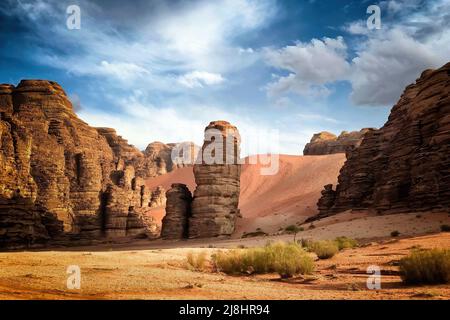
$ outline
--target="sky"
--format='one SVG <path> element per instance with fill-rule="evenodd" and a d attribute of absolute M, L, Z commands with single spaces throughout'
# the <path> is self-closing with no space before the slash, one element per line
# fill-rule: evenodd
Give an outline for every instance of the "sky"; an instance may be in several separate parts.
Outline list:
<path fill-rule="evenodd" d="M 142 150 L 152 141 L 172 142 L 191 141 L 201 145 L 204 127 L 212 120 L 226 120 L 237 126 L 241 133 L 243 154 L 274 152 L 299 155 L 314 133 L 327 130 L 336 134 L 368 127 L 381 127 L 406 86 L 416 80 L 424 69 L 437 68 L 450 61 L 450 0 L 325 1 L 315 0 L 296 1 L 266 0 L 167 1 L 75 0 L 8 0 L 0 2 L 0 83 L 18 84 L 21 79 L 48 79 L 58 82 L 69 96 L 79 117 L 91 125 L 111 127 Z M 367 11 L 370 5 L 377 5 L 380 10 L 380 28 L 369 28 L 367 22 L 374 11 Z M 68 28 L 74 17 L 70 5 L 76 5 L 80 10 L 79 29 Z"/>

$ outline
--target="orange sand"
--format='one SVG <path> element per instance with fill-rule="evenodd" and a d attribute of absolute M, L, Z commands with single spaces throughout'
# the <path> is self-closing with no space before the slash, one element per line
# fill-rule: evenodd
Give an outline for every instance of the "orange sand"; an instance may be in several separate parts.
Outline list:
<path fill-rule="evenodd" d="M 317 213 L 316 204 L 324 185 L 331 183 L 336 184 L 339 171 L 345 161 L 345 154 L 335 154 L 322 156 L 300 156 L 280 155 L 278 173 L 274 175 L 261 175 L 261 165 L 244 164 L 242 169 L 241 180 L 240 208 L 243 218 L 238 220 L 235 236 L 240 236 L 244 232 L 251 232 L 259 228 L 269 233 L 275 232 L 281 227 L 303 221 L 308 217 Z M 186 184 L 192 192 L 196 186 L 191 166 L 178 169 L 165 175 L 147 180 L 147 186 L 152 190 L 161 184 L 167 191 L 171 184 L 176 182 Z M 164 208 L 157 208 L 152 210 L 152 214 L 159 222 L 165 214 Z"/>

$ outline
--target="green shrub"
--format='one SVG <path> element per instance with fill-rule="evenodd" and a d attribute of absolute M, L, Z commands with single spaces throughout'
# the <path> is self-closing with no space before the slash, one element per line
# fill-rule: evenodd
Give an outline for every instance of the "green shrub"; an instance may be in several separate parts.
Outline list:
<path fill-rule="evenodd" d="M 354 248 L 358 246 L 359 245 L 357 241 L 354 239 L 343 236 L 335 238 L 335 241 L 337 245 L 339 250 L 345 249 L 348 248 Z"/>
<path fill-rule="evenodd" d="M 312 258 L 299 246 L 296 244 L 292 243 L 290 244 L 276 244 L 270 247 L 269 248 L 271 253 L 272 253 L 274 270 L 283 278 L 288 278 L 294 275 L 299 274 L 310 274 L 314 269 L 314 263 Z"/>
<path fill-rule="evenodd" d="M 274 244 L 269 244 L 263 247 L 255 248 L 231 250 L 226 252 L 222 251 L 218 251 L 213 257 L 213 262 L 217 270 L 229 274 L 248 274 L 253 273 L 258 274 L 262 274 L 274 272 L 278 273 L 282 278 L 291 277 L 296 274 L 308 274 L 312 272 L 314 268 L 313 260 L 299 245 L 292 243 L 276 243 Z"/>
<path fill-rule="evenodd" d="M 415 250 L 408 256 L 400 260 L 399 264 L 401 277 L 404 282 L 408 284 L 427 284 L 450 283 L 450 249 L 432 249 L 430 250 Z"/>
<path fill-rule="evenodd" d="M 450 225 L 441 225 L 440 228 L 442 232 L 450 232 Z"/>
<path fill-rule="evenodd" d="M 284 231 L 291 233 L 295 233 L 305 230 L 301 227 L 299 227 L 295 225 L 290 225 L 284 229 L 286 230 Z"/>
<path fill-rule="evenodd" d="M 295 225 L 291 225 L 287 227 L 286 226 L 285 231 L 289 233 L 294 234 L 294 240 L 293 238 L 294 244 L 296 241 L 296 236 L 298 232 L 304 231 L 304 229 L 303 227 L 299 227 Z"/>
<path fill-rule="evenodd" d="M 392 231 L 390 235 L 392 236 L 390 237 L 398 237 L 400 234 L 400 232 L 396 230 L 394 231 Z"/>
<path fill-rule="evenodd" d="M 189 252 L 186 257 L 186 261 L 189 268 L 192 269 L 196 271 L 204 271 L 207 267 L 207 262 L 208 262 L 207 258 L 207 254 L 205 251 L 199 252 L 201 253 L 196 254 L 192 252 Z"/>
<path fill-rule="evenodd" d="M 317 255 L 319 259 L 328 259 L 334 256 L 339 250 L 338 246 L 335 241 L 325 240 L 321 240 L 323 241 L 312 242 L 309 247 L 309 250 L 313 252 Z"/>

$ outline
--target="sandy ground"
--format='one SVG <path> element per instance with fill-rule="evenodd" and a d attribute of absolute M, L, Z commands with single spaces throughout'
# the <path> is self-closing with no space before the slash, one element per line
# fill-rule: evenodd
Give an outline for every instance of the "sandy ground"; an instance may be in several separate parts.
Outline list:
<path fill-rule="evenodd" d="M 75 248 L 60 248 L 38 251 L 0 253 L 0 299 L 450 299 L 450 285 L 428 286 L 406 286 L 401 283 L 395 262 L 418 246 L 425 248 L 450 248 L 450 233 L 439 233 L 441 224 L 450 225 L 450 214 L 446 212 L 409 213 L 390 215 L 379 215 L 369 212 L 346 212 L 311 223 L 303 224 L 306 218 L 316 213 L 316 203 L 324 184 L 336 182 L 338 172 L 346 157 L 340 154 L 325 156 L 280 156 L 280 171 L 275 176 L 261 176 L 258 165 L 244 165 L 241 178 L 240 207 L 243 217 L 238 219 L 236 232 L 231 239 L 203 239 L 178 241 L 144 240 Z M 304 230 L 296 235 L 297 239 L 333 239 L 340 235 L 358 239 L 363 246 L 355 249 L 345 250 L 329 260 L 316 261 L 316 272 L 310 276 L 281 281 L 277 275 L 251 276 L 228 276 L 220 273 L 191 271 L 186 266 L 186 256 L 188 252 L 207 251 L 210 255 L 217 250 L 240 247 L 261 246 L 270 241 L 292 241 L 294 236 L 283 231 L 290 224 L 302 226 Z M 167 189 L 175 182 L 186 183 L 192 191 L 196 187 L 191 168 L 182 168 L 173 172 L 147 181 L 147 185 L 152 189 L 160 185 Z M 371 265 L 378 265 L 382 271 L 382 290 L 367 290 L 367 267 Z M 81 290 L 67 290 L 67 268 L 71 265 L 78 265 L 81 269 Z M 243 233 L 255 231 L 259 227 L 267 236 L 241 238 Z M 164 208 L 157 208 L 152 213 L 160 220 L 164 215 Z M 390 237 L 391 231 L 399 231 L 401 235 L 397 238 Z"/>
<path fill-rule="evenodd" d="M 212 253 L 222 246 L 222 241 L 218 240 L 211 244 L 214 248 L 190 248 L 148 249 L 130 248 L 125 246 L 95 251 L 91 248 L 78 251 L 64 251 L 20 252 L 0 253 L 0 299 L 450 299 L 450 285 L 420 286 L 407 286 L 402 284 L 395 262 L 410 252 L 412 248 L 450 247 L 450 233 L 435 234 L 404 239 L 394 239 L 368 243 L 360 248 L 344 250 L 331 259 L 316 261 L 316 270 L 313 275 L 281 281 L 277 275 L 273 274 L 261 276 L 229 276 L 211 271 L 203 272 L 192 271 L 185 267 L 186 253 L 204 251 Z M 78 265 L 81 269 L 81 289 L 68 290 L 66 286 L 67 277 L 66 270 L 69 265 Z M 368 290 L 366 284 L 368 276 L 366 268 L 371 265 L 378 265 L 381 270 L 381 290 Z M 181 244 L 172 242 L 172 248 Z M 229 242 L 224 246 L 230 246 Z"/>
<path fill-rule="evenodd" d="M 260 170 L 266 166 L 259 164 L 248 164 L 248 158 L 242 168 L 241 179 L 241 190 L 239 205 L 243 218 L 238 220 L 236 228 L 235 237 L 239 237 L 245 232 L 253 232 L 258 228 L 262 228 L 265 232 L 272 233 L 283 227 L 303 221 L 308 217 L 317 214 L 316 204 L 324 185 L 329 184 L 336 184 L 339 171 L 345 160 L 345 154 L 334 154 L 322 156 L 302 156 L 280 155 L 279 160 L 279 169 L 276 175 L 262 175 Z M 178 169 L 165 175 L 150 179 L 146 183 L 151 191 L 161 184 L 167 191 L 173 182 L 185 183 L 192 192 L 196 188 L 192 168 L 187 167 Z M 152 214 L 159 222 L 165 214 L 164 208 L 154 208 Z"/>

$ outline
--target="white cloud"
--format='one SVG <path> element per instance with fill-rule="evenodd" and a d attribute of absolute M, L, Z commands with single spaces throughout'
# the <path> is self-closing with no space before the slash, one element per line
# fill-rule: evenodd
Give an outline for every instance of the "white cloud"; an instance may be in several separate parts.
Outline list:
<path fill-rule="evenodd" d="M 149 74 L 148 70 L 135 64 L 131 63 L 120 63 L 122 62 L 114 63 L 109 63 L 108 61 L 102 60 L 98 68 L 98 72 L 107 75 L 109 75 L 122 80 L 129 81 L 134 79 L 143 75 Z"/>
<path fill-rule="evenodd" d="M 91 2 L 83 0 L 79 1 L 82 17 L 82 26 L 80 30 L 68 30 L 61 19 L 65 12 L 65 4 L 47 0 L 29 1 L 25 0 L 20 2 L 10 1 L 8 15 L 13 15 L 31 25 L 36 31 L 37 42 L 51 44 L 44 49 L 37 49 L 33 56 L 36 61 L 79 75 L 100 76 L 107 75 L 111 78 L 103 80 L 113 82 L 123 80 L 121 85 L 137 86 L 131 80 L 137 80 L 145 88 L 151 87 L 155 90 L 182 91 L 187 87 L 179 83 L 173 74 L 185 74 L 199 70 L 206 70 L 210 73 L 223 75 L 243 69 L 254 63 L 259 58 L 250 50 L 243 51 L 235 39 L 246 33 L 258 30 L 276 15 L 276 0 L 236 0 L 200 1 L 193 3 L 181 3 L 148 2 L 148 10 L 139 11 L 139 17 L 122 15 L 127 27 L 123 27 L 121 19 L 108 19 L 107 13 L 114 10 L 120 11 L 120 7 L 104 9 Z M 134 25 L 128 22 L 135 21 Z"/>
<path fill-rule="evenodd" d="M 366 21 L 358 20 L 359 21 L 354 21 L 346 24 L 343 28 L 343 30 L 351 34 L 356 35 L 366 35 L 368 34 L 370 30 L 368 29 Z"/>
<path fill-rule="evenodd" d="M 358 52 L 358 56 L 352 60 L 352 72 L 350 79 L 353 90 L 351 94 L 351 98 L 354 103 L 358 105 L 391 105 L 399 99 L 401 93 L 407 85 L 414 82 L 419 76 L 422 71 L 429 68 L 436 68 L 446 63 L 449 57 L 444 52 L 450 52 L 433 41 L 422 43 L 414 39 L 403 31 L 399 29 L 394 29 L 381 37 L 376 37 L 368 39 L 364 48 Z M 447 50 L 450 50 L 449 44 L 446 44 Z"/>
<path fill-rule="evenodd" d="M 281 76 L 274 82 L 270 83 L 267 87 L 269 96 L 274 96 L 291 92 L 303 95 L 317 95 L 321 96 L 329 94 L 329 90 L 326 85 L 336 81 L 344 79 L 348 73 L 349 65 L 346 59 L 346 45 L 342 37 L 338 37 L 335 39 L 329 38 L 317 39 L 313 39 L 308 43 L 299 42 L 294 46 L 287 46 L 278 50 L 270 49 L 266 49 L 265 54 L 266 61 L 269 65 L 291 72 L 286 76 Z"/>
<path fill-rule="evenodd" d="M 270 49 L 265 56 L 269 64 L 289 72 L 287 76 L 278 76 L 276 81 L 268 84 L 267 88 L 269 95 L 282 95 L 290 92 L 305 96 L 313 96 L 326 95 L 331 89 L 332 84 L 340 80 L 347 80 L 352 84 L 351 100 L 356 105 L 391 106 L 398 100 L 405 87 L 416 80 L 425 69 L 438 68 L 449 61 L 450 43 L 450 1 L 441 0 L 430 3 L 420 11 L 415 10 L 420 5 L 421 1 L 408 1 L 393 0 L 380 3 L 383 8 L 392 15 L 397 13 L 401 15 L 393 23 L 385 22 L 381 30 L 368 30 L 364 22 L 360 20 L 348 23 L 342 29 L 353 35 L 361 35 L 354 49 L 355 57 L 351 60 L 347 61 L 347 47 L 343 38 L 318 40 L 314 39 L 309 43 L 302 43 L 277 50 Z"/>
<path fill-rule="evenodd" d="M 184 74 L 178 78 L 178 82 L 185 86 L 189 88 L 201 88 L 205 85 L 211 86 L 212 85 L 217 85 L 221 83 L 225 80 L 220 74 L 211 73 L 203 71 L 195 71 Z"/>

